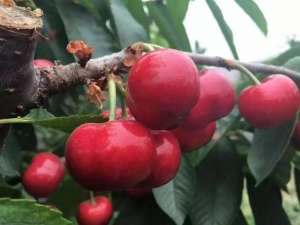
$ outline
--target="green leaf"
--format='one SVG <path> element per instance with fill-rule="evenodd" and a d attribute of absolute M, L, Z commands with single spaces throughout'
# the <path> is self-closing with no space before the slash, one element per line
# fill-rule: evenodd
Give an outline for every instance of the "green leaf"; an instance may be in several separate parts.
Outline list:
<path fill-rule="evenodd" d="M 217 4 L 214 0 L 206 0 L 207 3 L 221 30 L 226 40 L 235 59 L 239 59 L 239 58 L 234 42 L 233 34 L 229 26 L 225 20 L 221 10 Z"/>
<path fill-rule="evenodd" d="M 297 56 L 287 61 L 284 65 L 286 67 L 292 70 L 294 70 L 298 72 L 300 72 L 300 56 Z"/>
<path fill-rule="evenodd" d="M 248 155 L 247 161 L 251 172 L 254 176 L 256 180 L 257 184 L 261 183 L 264 179 L 270 175 L 287 150 L 296 124 L 296 118 L 278 127 L 270 129 L 255 129 L 254 135 L 253 142 Z"/>
<path fill-rule="evenodd" d="M 281 194 L 280 189 L 272 180 L 268 179 L 261 183 L 258 187 L 255 184 L 255 180 L 251 177 L 247 177 L 247 187 L 250 203 L 255 220 L 255 225 L 265 225 L 269 224 L 276 225 L 290 225 L 289 219 L 284 210 L 282 206 L 282 198 Z"/>
<path fill-rule="evenodd" d="M 15 198 L 19 198 L 21 196 L 21 192 L 20 188 L 14 186 L 8 185 L 0 176 L 0 198 L 7 197 Z"/>
<path fill-rule="evenodd" d="M 31 151 L 36 149 L 37 143 L 37 139 L 35 134 L 35 130 L 33 126 L 29 124 L 27 125 L 21 124 L 23 125 L 16 125 L 12 126 L 12 131 L 22 151 Z"/>
<path fill-rule="evenodd" d="M 296 190 L 298 201 L 300 205 L 300 170 L 298 168 L 294 168 L 294 175 Z"/>
<path fill-rule="evenodd" d="M 299 170 L 300 170 L 300 153 L 297 149 L 297 151 L 295 151 L 295 154 L 293 159 L 293 163 L 295 167 Z"/>
<path fill-rule="evenodd" d="M 190 165 L 188 160 L 186 158 L 182 157 L 181 165 L 178 173 L 174 179 L 165 185 L 161 187 L 153 189 L 154 196 L 157 203 L 164 212 L 178 225 L 182 225 L 191 207 L 193 200 L 195 192 L 195 180 L 196 180 L 194 168 Z"/>
<path fill-rule="evenodd" d="M 96 6 L 93 1 L 89 0 L 73 0 L 73 2 L 83 6 L 93 15 L 99 20 L 103 23 L 102 18 L 100 15 L 100 14 Z"/>
<path fill-rule="evenodd" d="M 50 1 L 36 0 L 35 2 L 39 8 L 43 9 L 44 15 L 43 19 L 44 23 L 44 27 L 45 35 L 50 37 L 46 42 L 39 42 L 38 45 L 39 46 L 38 51 L 36 54 L 36 58 L 48 58 L 50 50 L 54 56 L 53 60 L 59 60 L 64 63 L 68 63 L 74 61 L 72 55 L 68 54 L 65 48 L 68 42 L 65 30 L 64 25 L 58 12 L 54 1 Z"/>
<path fill-rule="evenodd" d="M 287 61 L 284 65 L 284 67 L 288 68 L 289 69 L 294 70 L 298 72 L 300 72 L 300 56 L 297 56 Z M 300 86 L 300 77 L 296 78 L 298 79 L 294 79 L 294 80 L 298 86 L 299 88 Z"/>
<path fill-rule="evenodd" d="M 248 225 L 247 221 L 244 215 L 243 214 L 243 213 L 240 209 L 240 211 L 233 224 L 231 225 Z"/>
<path fill-rule="evenodd" d="M 10 131 L 4 143 L 3 148 L 1 151 L 0 156 L 0 175 L 5 178 L 6 177 L 15 177 L 21 175 L 19 174 L 19 170 L 20 158 L 21 160 L 20 154 L 21 150 L 22 150 L 18 144 L 18 142 L 12 132 Z"/>
<path fill-rule="evenodd" d="M 287 190 L 287 186 L 289 181 L 290 181 L 291 175 L 291 161 L 292 161 L 295 154 L 295 150 L 293 148 L 289 147 L 279 162 L 278 162 L 271 175 L 271 180 L 272 178 L 281 189 Z"/>
<path fill-rule="evenodd" d="M 47 127 L 43 127 L 38 125 L 34 125 L 34 128 L 38 143 L 36 148 L 34 149 L 40 149 L 44 150 L 49 149 L 53 152 L 59 155 L 64 155 L 65 149 L 65 144 L 69 136 L 69 133 Z"/>
<path fill-rule="evenodd" d="M 190 217 L 193 225 L 225 225 L 232 224 L 239 213 L 242 195 L 243 181 L 243 177 L 240 159 L 233 148 L 234 148 L 230 142 L 224 140 L 217 145 L 214 149 L 197 167 L 198 186 L 195 198 L 193 202 L 193 206 L 190 213 Z"/>
<path fill-rule="evenodd" d="M 173 223 L 171 219 L 158 207 L 152 196 L 150 196 L 140 199 L 129 198 L 128 196 L 120 196 L 114 194 L 113 199 L 114 210 L 120 212 L 113 224 L 116 225 L 172 225 Z"/>
<path fill-rule="evenodd" d="M 260 9 L 256 2 L 252 0 L 235 0 L 235 1 L 253 21 L 262 32 L 265 35 L 267 35 L 268 31 L 268 27 L 267 22 L 262 11 Z"/>
<path fill-rule="evenodd" d="M 281 53 L 275 57 L 268 60 L 267 59 L 267 63 L 275 65 L 282 65 L 286 63 L 289 60 L 295 57 L 300 56 L 300 44 L 296 44 L 295 46 L 292 46 L 287 50 Z"/>
<path fill-rule="evenodd" d="M 240 121 L 241 117 L 237 109 L 235 109 L 227 116 L 217 121 L 217 128 L 216 133 L 210 142 L 205 146 L 197 150 L 187 154 L 188 158 L 192 164 L 193 166 L 197 166 L 209 153 L 216 145 L 219 141 L 221 141 L 236 123 Z"/>
<path fill-rule="evenodd" d="M 127 5 L 128 9 L 132 15 L 139 23 L 143 25 L 144 28 L 148 31 L 149 31 L 149 27 L 150 23 L 151 22 L 149 17 L 146 13 L 144 9 L 144 6 L 142 1 L 138 0 L 127 0 Z"/>
<path fill-rule="evenodd" d="M 167 40 L 172 48 L 176 48 L 180 50 L 189 51 L 191 51 L 191 49 L 188 37 L 182 22 L 180 23 L 176 22 L 165 5 L 159 2 L 155 1 L 156 2 L 147 2 L 146 4 L 149 11 L 150 16 L 152 17 L 159 29 L 161 33 Z"/>
<path fill-rule="evenodd" d="M 95 49 L 95 51 L 93 54 L 94 57 L 99 57 L 110 53 L 114 50 L 113 45 L 113 38 L 110 34 L 109 30 L 103 24 L 99 23 L 97 19 L 92 15 L 83 7 L 74 3 L 70 0 L 66 0 L 62 1 L 60 0 L 56 0 L 56 5 L 59 13 L 65 26 L 65 29 L 69 40 L 82 40 Z"/>
<path fill-rule="evenodd" d="M 30 112 L 27 116 L 23 117 L 4 119 L 0 119 L 0 124 L 31 124 L 38 125 L 44 127 L 51 128 L 65 132 L 70 132 L 78 126 L 84 123 L 91 122 L 102 122 L 107 121 L 99 115 L 74 115 L 62 117 L 56 117 L 51 114 L 45 110 L 43 109 L 35 109 Z"/>
<path fill-rule="evenodd" d="M 147 42 L 148 40 L 147 33 L 145 29 L 141 26 L 129 12 L 124 1 L 122 0 L 111 0 L 110 3 L 111 10 L 115 26 L 120 43 L 122 48 L 128 47 L 131 44 L 138 41 L 142 41 Z"/>
<path fill-rule="evenodd" d="M 96 0 L 90 0 L 88 1 L 92 1 L 96 8 L 99 12 L 100 15 L 102 19 L 102 21 L 104 21 L 108 20 L 110 16 L 109 1 L 105 0 L 100 0 L 102 1 Z M 86 1 L 88 0 L 83 0 Z"/>
<path fill-rule="evenodd" d="M 7 225 L 72 225 L 71 221 L 64 219 L 61 214 L 58 210 L 54 210 L 47 206 L 39 204 L 33 201 L 24 199 L 14 199 L 2 198 L 0 201 L 0 224 Z"/>
<path fill-rule="evenodd" d="M 50 197 L 47 202 L 52 205 L 56 206 L 58 208 L 63 212 L 64 216 L 69 217 L 76 215 L 76 211 L 80 203 L 88 199 L 89 199 L 88 192 L 87 190 L 86 190 L 81 187 L 76 183 L 75 184 L 74 180 L 69 176 L 64 179 L 64 180 L 59 189 L 52 195 Z"/>
<path fill-rule="evenodd" d="M 175 20 L 182 23 L 186 15 L 188 9 L 189 3 L 191 1 L 187 0 L 167 0 L 167 7 L 174 20 Z"/>

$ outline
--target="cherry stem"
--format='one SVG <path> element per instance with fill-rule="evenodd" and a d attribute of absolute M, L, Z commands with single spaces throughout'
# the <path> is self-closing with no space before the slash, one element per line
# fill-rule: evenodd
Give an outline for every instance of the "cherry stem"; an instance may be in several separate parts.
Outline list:
<path fill-rule="evenodd" d="M 128 115 L 127 110 L 125 98 L 126 94 L 126 92 L 121 82 L 116 82 L 117 91 L 120 96 L 121 103 L 122 113 L 122 118 L 127 118 Z"/>
<path fill-rule="evenodd" d="M 226 63 L 231 67 L 237 69 L 247 75 L 255 85 L 257 85 L 261 84 L 261 83 L 252 72 L 242 65 L 237 62 L 229 60 L 226 60 Z"/>
<path fill-rule="evenodd" d="M 150 43 L 144 43 L 143 41 L 144 51 L 145 51 L 147 52 L 152 51 L 159 49 L 163 49 L 164 47 L 154 44 Z"/>
<path fill-rule="evenodd" d="M 122 118 L 125 119 L 128 117 L 127 108 L 125 100 L 122 96 L 121 98 L 121 102 L 122 114 Z"/>
<path fill-rule="evenodd" d="M 93 191 L 89 191 L 90 199 L 90 200 L 92 204 L 96 204 L 94 193 Z"/>
<path fill-rule="evenodd" d="M 112 192 L 109 192 L 108 195 L 109 200 L 112 202 Z"/>
<path fill-rule="evenodd" d="M 108 83 L 109 101 L 109 111 L 110 109 L 109 117 L 109 121 L 113 121 L 115 119 L 116 113 L 116 84 L 115 82 L 112 74 L 108 75 Z"/>

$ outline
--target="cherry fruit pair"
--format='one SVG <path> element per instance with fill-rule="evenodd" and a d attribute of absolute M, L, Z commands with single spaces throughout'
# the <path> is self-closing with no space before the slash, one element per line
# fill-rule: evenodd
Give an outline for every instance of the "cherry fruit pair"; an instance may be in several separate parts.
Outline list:
<path fill-rule="evenodd" d="M 73 131 L 68 140 L 66 146 L 66 162 L 70 172 L 74 179 L 87 189 L 100 191 L 107 190 L 124 190 L 138 185 L 141 186 L 154 187 L 162 185 L 171 180 L 176 174 L 180 164 L 181 153 L 177 140 L 171 132 L 167 131 L 150 131 L 137 121 L 131 120 L 118 120 L 104 123 L 103 124 L 89 123 L 82 125 Z"/>
<path fill-rule="evenodd" d="M 203 71 L 199 74 L 198 70 L 191 59 L 182 53 L 175 50 L 166 49 L 152 52 L 147 54 L 140 59 L 132 68 L 129 75 L 127 93 L 127 104 L 131 112 L 135 119 L 151 129 L 161 130 L 162 129 L 176 129 L 172 131 L 178 139 L 183 151 L 187 151 L 194 150 L 208 142 L 211 138 L 215 131 L 215 121 L 229 114 L 233 107 L 235 102 L 235 96 L 234 89 L 226 78 L 216 70 L 207 70 Z"/>

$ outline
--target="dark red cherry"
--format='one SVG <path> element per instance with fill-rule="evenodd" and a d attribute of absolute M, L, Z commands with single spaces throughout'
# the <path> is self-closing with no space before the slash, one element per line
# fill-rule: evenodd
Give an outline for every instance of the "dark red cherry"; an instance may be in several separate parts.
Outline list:
<path fill-rule="evenodd" d="M 94 203 L 89 200 L 89 201 L 82 202 L 79 206 L 77 212 L 76 217 L 79 225 L 107 225 L 109 222 L 113 214 L 113 207 L 111 202 L 107 197 L 103 196 L 99 196 L 95 198 L 95 202 Z"/>
<path fill-rule="evenodd" d="M 87 189 L 96 190 L 115 190 L 126 189 L 134 186 L 149 176 L 152 170 L 156 153 L 151 134 L 149 130 L 136 121 L 120 120 L 103 123 L 104 124 L 89 123 L 82 125 L 74 130 L 67 141 L 66 148 L 66 162 L 70 172 L 74 179 Z"/>
<path fill-rule="evenodd" d="M 127 103 L 130 110 L 136 120 L 141 122 L 146 126 L 152 129 L 158 130 L 163 129 L 169 129 L 177 126 L 188 114 L 197 101 L 199 94 L 198 72 L 197 68 L 191 59 L 183 53 L 179 51 L 170 49 L 164 49 L 151 52 L 141 57 L 135 65 L 131 68 L 128 80 L 128 84 Z"/>
<path fill-rule="evenodd" d="M 136 198 L 142 198 L 151 194 L 152 193 L 152 189 L 150 188 L 146 188 L 134 187 L 136 188 L 131 188 L 126 190 L 127 194 L 131 197 Z"/>
<path fill-rule="evenodd" d="M 167 183 L 175 177 L 180 166 L 181 157 L 181 153 L 179 145 L 177 140 L 175 136 L 169 131 L 152 131 L 153 136 L 153 140 L 156 148 L 156 156 L 153 168 L 149 176 L 142 182 L 141 187 L 147 187 L 152 188 L 157 187 L 163 185 Z"/>
<path fill-rule="evenodd" d="M 36 198 L 45 198 L 50 196 L 56 190 L 63 179 L 64 175 L 64 165 L 60 158 L 51 153 L 45 152 L 44 153 L 40 153 L 35 156 L 30 164 L 25 171 L 22 179 L 25 190 L 30 194 Z"/>
<path fill-rule="evenodd" d="M 183 152 L 187 152 L 191 151 L 196 150 L 202 146 L 206 145 L 211 139 L 213 136 L 216 129 L 216 124 L 217 123 L 213 122 L 204 127 L 197 128 L 193 128 L 189 129 L 188 127 L 180 127 L 172 131 L 180 143 L 181 149 Z"/>
<path fill-rule="evenodd" d="M 184 126 L 197 128 L 203 127 L 210 123 L 219 119 L 229 114 L 232 110 L 234 106 L 235 102 L 235 92 L 233 87 L 227 78 L 220 71 L 210 69 L 200 72 L 200 77 L 199 81 L 200 87 L 200 94 L 197 103 L 193 108 L 184 122 Z"/>
<path fill-rule="evenodd" d="M 277 74 L 276 75 L 272 75 L 264 79 L 261 84 L 248 87 L 241 92 L 239 99 L 239 109 L 241 114 L 252 126 L 256 128 L 265 129 L 277 127 L 292 119 L 295 115 L 299 107 L 300 103 L 300 97 L 299 90 L 293 80 L 286 76 Z"/>

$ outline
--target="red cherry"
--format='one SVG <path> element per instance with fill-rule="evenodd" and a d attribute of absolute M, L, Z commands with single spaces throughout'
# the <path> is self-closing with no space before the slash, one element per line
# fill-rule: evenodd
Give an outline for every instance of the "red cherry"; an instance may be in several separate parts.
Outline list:
<path fill-rule="evenodd" d="M 131 197 L 136 198 L 141 198 L 151 194 L 152 193 L 152 189 L 150 188 L 144 188 L 134 187 L 136 188 L 131 188 L 126 190 L 127 194 Z"/>
<path fill-rule="evenodd" d="M 167 49 L 151 52 L 141 57 L 137 63 L 131 68 L 128 81 L 127 103 L 130 110 L 134 117 L 145 125 L 152 129 L 158 130 L 161 129 L 168 129 L 177 126 L 177 124 L 185 118 L 196 103 L 199 95 L 198 69 L 190 58 L 180 51 Z"/>
<path fill-rule="evenodd" d="M 239 109 L 241 114 L 253 127 L 263 129 L 273 128 L 279 126 L 288 121 L 292 119 L 295 115 L 299 107 L 300 103 L 300 94 L 298 88 L 294 82 L 288 77 L 284 75 L 273 75 L 264 79 L 261 84 L 253 86 L 248 87 L 241 92 L 239 99 Z"/>
<path fill-rule="evenodd" d="M 36 198 L 43 198 L 48 197 L 56 190 L 63 179 L 64 175 L 64 165 L 60 158 L 55 155 L 51 153 L 43 152 L 45 153 L 40 153 L 35 156 L 23 175 L 23 184 L 26 191 L 30 194 Z"/>
<path fill-rule="evenodd" d="M 193 108 L 184 122 L 184 126 L 191 128 L 197 128 L 206 126 L 207 124 L 217 120 L 229 114 L 232 110 L 234 106 L 235 102 L 235 92 L 232 86 L 227 78 L 223 74 L 216 70 L 204 70 L 200 75 L 199 84 L 200 82 L 200 94 L 197 103 Z"/>
<path fill-rule="evenodd" d="M 172 131 L 180 143 L 181 149 L 183 152 L 187 152 L 191 151 L 196 150 L 200 147 L 206 145 L 211 139 L 216 129 L 216 124 L 217 123 L 213 122 L 209 124 L 206 127 L 194 128 L 189 129 L 188 127 L 184 126 L 177 128 Z"/>
<path fill-rule="evenodd" d="M 99 196 L 95 198 L 95 202 L 87 201 L 81 203 L 77 211 L 76 217 L 79 224 L 80 225 L 107 225 L 113 214 L 113 207 L 111 202 L 107 197 L 103 196 Z"/>
<path fill-rule="evenodd" d="M 150 173 L 154 164 L 155 154 L 155 150 L 152 139 L 151 133 L 139 123 L 135 121 L 121 120 L 102 123 L 104 124 L 89 123 L 82 125 L 74 130 L 67 141 L 66 148 L 66 159 L 67 165 L 72 176 L 83 186 L 92 190 L 115 190 L 126 189 L 134 186 L 146 178 Z"/>
<path fill-rule="evenodd" d="M 53 67 L 54 65 L 54 63 L 46 59 L 36 59 L 32 61 L 34 62 L 33 63 L 34 67 L 39 68 Z"/>
<path fill-rule="evenodd" d="M 154 166 L 151 173 L 139 186 L 145 187 L 149 187 L 154 188 L 163 185 L 167 183 L 175 177 L 180 166 L 181 154 L 180 148 L 177 140 L 175 136 L 169 131 L 152 131 L 153 136 L 153 140 L 156 147 L 156 157 L 155 161 Z"/>
<path fill-rule="evenodd" d="M 292 143 L 294 147 L 300 150 L 300 122 L 298 122 L 295 129 L 293 136 Z"/>

